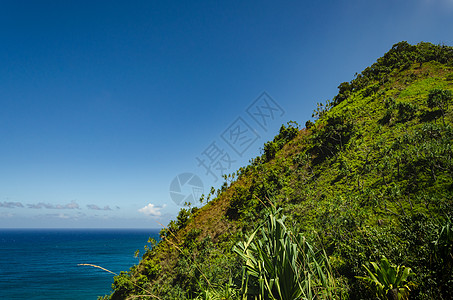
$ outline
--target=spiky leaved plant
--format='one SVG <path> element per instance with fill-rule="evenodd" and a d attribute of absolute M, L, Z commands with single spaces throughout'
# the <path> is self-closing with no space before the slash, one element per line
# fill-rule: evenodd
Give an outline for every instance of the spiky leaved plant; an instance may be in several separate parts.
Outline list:
<path fill-rule="evenodd" d="M 387 299 L 391 300 L 408 299 L 408 294 L 409 296 L 411 282 L 408 282 L 408 278 L 413 275 L 415 275 L 409 267 L 395 265 L 390 263 L 385 256 L 381 258 L 380 262 L 370 262 L 374 270 L 374 272 L 364 265 L 368 275 L 364 277 L 360 276 L 356 277 L 365 281 L 375 289 L 376 295 L 381 300 Z"/>
<path fill-rule="evenodd" d="M 246 240 L 238 243 L 233 249 L 245 262 L 242 289 L 243 296 L 251 296 L 257 299 L 282 299 L 286 300 L 305 299 L 327 299 L 332 297 L 334 282 L 325 252 L 316 252 L 301 234 L 295 234 L 284 225 L 285 216 L 280 216 L 282 211 L 273 209 L 268 215 L 264 223 L 259 226 Z"/>

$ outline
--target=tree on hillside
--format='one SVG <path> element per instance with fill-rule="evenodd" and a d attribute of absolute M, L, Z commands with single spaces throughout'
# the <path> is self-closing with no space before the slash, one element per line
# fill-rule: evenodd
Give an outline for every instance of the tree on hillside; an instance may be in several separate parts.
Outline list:
<path fill-rule="evenodd" d="M 432 109 L 437 108 L 441 112 L 443 123 L 445 126 L 445 121 L 444 117 L 447 110 L 448 110 L 448 106 L 449 102 L 451 102 L 453 98 L 453 93 L 449 90 L 438 89 L 434 89 L 429 92 L 427 103 L 428 107 Z"/>

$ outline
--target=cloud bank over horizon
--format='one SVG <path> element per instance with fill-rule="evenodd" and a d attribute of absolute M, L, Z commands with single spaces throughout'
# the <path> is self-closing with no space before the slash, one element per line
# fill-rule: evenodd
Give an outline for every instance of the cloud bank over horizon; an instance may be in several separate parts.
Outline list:
<path fill-rule="evenodd" d="M 55 204 L 40 202 L 36 204 L 27 204 L 28 209 L 29 208 L 36 209 L 43 209 L 41 208 L 50 209 L 80 209 L 80 207 L 74 200 L 69 203 L 65 204 Z"/>
<path fill-rule="evenodd" d="M 100 207 L 94 204 L 89 204 L 85 206 L 87 207 L 87 208 L 91 210 L 99 210 L 110 211 L 112 210 L 109 205 L 102 207 Z M 118 205 L 117 208 L 118 209 L 119 209 Z"/>
<path fill-rule="evenodd" d="M 4 201 L 0 202 L 0 208 L 13 209 L 17 208 L 38 209 L 45 209 L 68 210 L 72 210 L 76 209 L 79 210 L 83 209 L 74 199 L 70 202 L 65 204 L 57 204 L 45 202 L 32 203 L 28 203 L 28 204 L 16 201 L 17 202 L 11 201 Z M 109 205 L 101 206 L 94 204 L 87 204 L 86 209 L 93 210 L 111 211 L 113 210 Z M 115 204 L 115 209 L 118 210 L 121 208 Z"/>
<path fill-rule="evenodd" d="M 3 201 L 5 202 L 0 202 L 0 207 L 5 208 L 22 208 L 25 206 L 22 203 L 18 202 L 9 202 Z"/>

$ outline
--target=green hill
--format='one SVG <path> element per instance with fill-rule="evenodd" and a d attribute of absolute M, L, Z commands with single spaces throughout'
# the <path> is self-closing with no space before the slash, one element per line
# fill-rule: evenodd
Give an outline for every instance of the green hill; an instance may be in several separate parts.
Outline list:
<path fill-rule="evenodd" d="M 284 275 L 296 273 L 311 285 L 300 285 L 300 289 L 311 290 L 303 297 L 313 299 L 376 299 L 379 284 L 359 278 L 369 276 L 366 267 L 373 272 L 372 262 L 380 262 L 385 257 L 402 272 L 405 266 L 411 268 L 412 274 L 398 285 L 401 295 L 409 294 L 410 299 L 451 299 L 453 295 L 453 237 L 451 221 L 453 216 L 453 123 L 453 48 L 423 43 L 416 45 L 401 42 L 350 81 L 340 84 L 338 95 L 324 104 L 319 104 L 314 114 L 315 122 L 308 121 L 302 130 L 294 121 L 282 126 L 277 136 L 264 145 L 263 153 L 227 180 L 221 189 L 210 194 L 211 199 L 201 208 L 185 208 L 161 233 L 162 241 L 148 249 L 138 265 L 116 277 L 113 285 L 114 291 L 107 299 L 238 299 L 247 289 L 248 299 L 272 299 L 271 294 L 278 299 L 294 299 L 289 296 L 281 296 L 275 291 L 292 288 L 278 285 Z M 265 252 L 270 250 L 273 262 L 277 257 L 272 246 L 297 257 L 292 263 L 303 270 L 285 269 L 287 260 L 266 265 Z M 258 246 L 245 269 L 246 261 L 240 254 L 240 242 L 252 241 Z M 254 276 L 251 265 L 255 259 L 265 270 Z M 262 230 L 251 236 L 260 224 Z M 391 292 L 385 291 L 385 297 L 391 299 Z M 298 241 L 296 232 L 305 238 Z M 287 250 L 281 249 L 283 245 L 289 245 Z M 302 264 L 299 257 L 307 257 Z M 379 277 L 375 282 L 386 281 Z M 312 272 L 312 266 L 320 267 Z M 387 270 L 389 278 L 393 275 Z"/>

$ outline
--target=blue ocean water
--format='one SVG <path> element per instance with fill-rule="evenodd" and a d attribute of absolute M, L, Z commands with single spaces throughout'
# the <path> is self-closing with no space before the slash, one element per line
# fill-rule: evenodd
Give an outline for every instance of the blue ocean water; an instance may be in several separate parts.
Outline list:
<path fill-rule="evenodd" d="M 149 237 L 158 238 L 158 230 L 152 229 L 0 229 L 0 299 L 93 299 L 110 293 L 114 275 L 96 268 L 77 265 L 83 263 L 99 265 L 115 273 L 128 270 L 133 265 L 138 263 L 138 258 L 134 258 L 134 252 L 138 249 L 143 253 Z"/>

